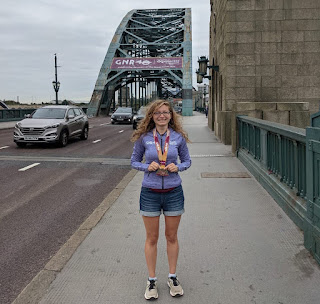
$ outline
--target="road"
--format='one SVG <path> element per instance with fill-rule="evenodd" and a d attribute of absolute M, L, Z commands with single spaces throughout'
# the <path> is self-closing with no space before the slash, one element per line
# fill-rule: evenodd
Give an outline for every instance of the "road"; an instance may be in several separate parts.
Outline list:
<path fill-rule="evenodd" d="M 66 148 L 59 148 L 52 145 L 37 145 L 17 148 L 12 139 L 13 129 L 0 130 L 0 258 L 0 303 L 4 304 L 11 303 L 21 291 L 43 267 L 84 221 L 130 170 L 130 158 L 133 145 L 129 140 L 132 133 L 132 125 L 110 125 L 110 117 L 90 119 L 89 140 L 72 139 Z"/>

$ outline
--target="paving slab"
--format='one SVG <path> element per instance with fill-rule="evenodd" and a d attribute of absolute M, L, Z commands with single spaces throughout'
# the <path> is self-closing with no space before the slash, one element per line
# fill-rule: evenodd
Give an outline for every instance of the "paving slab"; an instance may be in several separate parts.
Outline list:
<path fill-rule="evenodd" d="M 205 304 L 209 303 L 224 304 L 245 303 L 286 304 L 316 304 L 320 302 L 320 269 L 318 265 L 303 246 L 303 234 L 287 216 L 271 197 L 249 173 L 239 160 L 231 155 L 231 146 L 222 145 L 207 126 L 207 120 L 203 114 L 194 113 L 193 117 L 184 117 L 184 127 L 188 132 L 193 143 L 188 145 L 192 159 L 191 169 L 181 173 L 186 200 L 185 205 L 186 211 L 182 218 L 179 234 L 180 252 L 177 272 L 186 294 L 180 298 L 171 298 L 166 283 L 168 268 L 166 254 L 163 216 L 161 219 L 157 266 L 159 297 L 157 303 Z M 143 296 L 147 278 L 147 270 L 144 257 L 145 230 L 139 211 L 139 196 L 142 178 L 142 173 L 138 172 L 124 189 L 118 198 L 95 227 L 91 231 L 62 270 L 51 284 L 42 299 L 40 304 L 90 304 L 94 303 L 125 304 L 147 303 Z M 202 172 L 213 173 L 229 173 L 246 172 L 250 178 L 201 178 Z"/>

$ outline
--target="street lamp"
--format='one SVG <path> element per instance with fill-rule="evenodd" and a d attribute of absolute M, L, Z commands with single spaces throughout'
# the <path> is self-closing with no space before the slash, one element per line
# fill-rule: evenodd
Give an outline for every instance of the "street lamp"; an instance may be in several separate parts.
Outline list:
<path fill-rule="evenodd" d="M 205 57 L 207 56 L 201 56 L 198 60 L 199 65 L 199 69 L 196 71 L 197 75 L 197 83 L 202 83 L 204 77 L 210 80 L 211 80 L 211 76 L 207 76 L 207 68 L 212 69 L 217 72 L 219 72 L 219 66 L 208 66 L 208 64 L 209 60 Z"/>
<path fill-rule="evenodd" d="M 196 70 L 197 78 L 197 83 L 199 83 L 199 84 L 203 82 L 203 77 L 199 72 L 199 70 Z"/>
<path fill-rule="evenodd" d="M 199 67 L 199 74 L 203 76 L 205 76 L 207 73 L 207 64 L 209 60 L 204 56 L 202 56 L 198 59 Z"/>
<path fill-rule="evenodd" d="M 56 104 L 58 104 L 58 92 L 60 87 L 60 83 L 57 79 L 57 57 L 55 53 L 55 81 L 52 81 L 53 87 L 55 91 L 56 95 Z"/>

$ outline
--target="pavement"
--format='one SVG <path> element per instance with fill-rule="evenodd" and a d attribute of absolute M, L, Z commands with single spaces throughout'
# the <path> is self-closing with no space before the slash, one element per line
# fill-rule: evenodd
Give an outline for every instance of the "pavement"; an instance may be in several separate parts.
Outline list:
<path fill-rule="evenodd" d="M 0 129 L 7 129 L 14 128 L 15 124 L 19 121 L 9 121 L 7 122 L 0 122 Z"/>
<path fill-rule="evenodd" d="M 180 250 L 177 273 L 185 293 L 183 297 L 172 299 L 166 284 L 168 269 L 164 231 L 164 219 L 161 215 L 160 234 L 158 247 L 157 270 L 159 298 L 156 303 L 213 304 L 255 303 L 276 304 L 320 304 L 320 267 L 303 246 L 303 233 L 290 219 L 231 152 L 231 147 L 221 144 L 208 127 L 205 115 L 194 112 L 194 117 L 183 117 L 184 127 L 192 141 L 188 146 L 192 159 L 192 166 L 181 174 L 185 196 L 185 209 L 179 229 L 179 238 Z M 132 170 L 94 213 L 94 218 L 89 218 L 70 240 L 23 291 L 13 303 L 70 304 L 115 303 L 128 304 L 147 303 L 143 296 L 148 275 L 144 255 L 145 230 L 139 211 L 139 195 L 143 173 Z"/>

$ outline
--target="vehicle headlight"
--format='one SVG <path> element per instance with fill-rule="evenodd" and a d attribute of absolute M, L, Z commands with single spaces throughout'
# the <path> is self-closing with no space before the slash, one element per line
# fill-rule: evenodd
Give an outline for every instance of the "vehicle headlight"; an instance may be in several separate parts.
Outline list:
<path fill-rule="evenodd" d="M 58 128 L 60 124 L 61 123 L 57 123 L 52 125 L 51 125 L 45 128 Z"/>
<path fill-rule="evenodd" d="M 137 116 L 133 116 L 133 120 L 136 120 L 137 118 Z"/>
<path fill-rule="evenodd" d="M 15 128 L 20 129 L 21 125 L 21 123 L 19 121 L 17 124 L 16 122 Z"/>

